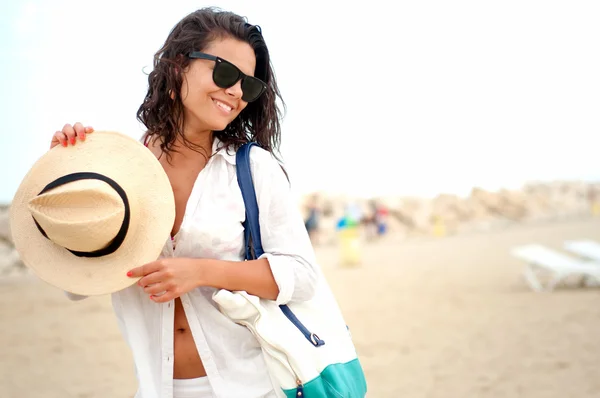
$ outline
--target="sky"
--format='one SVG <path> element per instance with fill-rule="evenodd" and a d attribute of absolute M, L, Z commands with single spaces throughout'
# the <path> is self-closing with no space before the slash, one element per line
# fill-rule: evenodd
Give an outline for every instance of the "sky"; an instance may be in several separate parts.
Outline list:
<path fill-rule="evenodd" d="M 99 130 L 116 130 L 137 138 L 144 132 L 134 115 L 145 94 L 153 56 L 178 20 L 199 7 L 214 5 L 247 17 L 250 23 L 261 25 L 287 109 L 282 134 L 282 156 L 297 194 L 318 190 L 362 196 L 393 195 L 431 196 L 443 192 L 465 195 L 474 185 L 488 189 L 515 188 L 527 181 L 565 179 L 600 180 L 598 153 L 600 137 L 600 1 L 556 1 L 382 1 L 215 1 L 129 1 L 5 0 L 0 5 L 0 133 L 0 202 L 9 202 L 29 168 L 48 148 L 52 134 L 66 123 L 80 121 Z"/>

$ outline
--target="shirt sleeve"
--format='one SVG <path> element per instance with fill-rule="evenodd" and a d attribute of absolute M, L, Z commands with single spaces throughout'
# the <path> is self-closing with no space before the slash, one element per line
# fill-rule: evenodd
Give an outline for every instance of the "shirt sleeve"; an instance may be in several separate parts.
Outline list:
<path fill-rule="evenodd" d="M 316 283 L 320 272 L 311 242 L 307 233 L 300 210 L 293 195 L 288 181 L 281 167 L 277 161 L 268 151 L 254 147 L 250 154 L 251 166 L 259 210 L 259 219 L 262 243 L 264 254 L 260 257 L 268 260 L 272 273 L 279 289 L 279 293 L 276 301 L 277 305 L 285 304 L 290 301 L 305 301 L 311 299 L 314 295 Z"/>

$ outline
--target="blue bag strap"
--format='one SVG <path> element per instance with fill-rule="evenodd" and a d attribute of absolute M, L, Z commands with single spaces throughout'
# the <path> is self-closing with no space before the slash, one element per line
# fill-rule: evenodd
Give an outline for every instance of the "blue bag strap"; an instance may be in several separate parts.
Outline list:
<path fill-rule="evenodd" d="M 240 188 L 245 206 L 246 219 L 243 223 L 245 234 L 245 260 L 251 260 L 258 259 L 264 252 L 261 240 L 259 217 L 259 209 L 252 177 L 250 165 L 250 151 L 252 147 L 259 144 L 252 142 L 243 145 L 239 148 L 236 154 L 236 169 L 238 183 Z M 300 331 L 310 343 L 317 347 L 324 345 L 325 341 L 321 340 L 316 334 L 309 331 L 295 315 L 287 305 L 280 305 L 279 307 L 284 314 Z"/>
<path fill-rule="evenodd" d="M 264 252 L 261 239 L 259 219 L 259 210 L 252 177 L 250 165 L 250 151 L 253 146 L 259 146 L 254 142 L 249 142 L 240 147 L 236 154 L 236 160 L 237 178 L 244 202 L 246 217 L 243 224 L 245 231 L 245 260 L 251 260 L 256 259 L 261 256 Z"/>

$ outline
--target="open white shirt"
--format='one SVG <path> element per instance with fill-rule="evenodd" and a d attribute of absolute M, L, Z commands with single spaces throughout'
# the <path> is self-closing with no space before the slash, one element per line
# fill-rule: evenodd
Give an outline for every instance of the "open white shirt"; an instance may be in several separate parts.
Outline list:
<path fill-rule="evenodd" d="M 314 253 L 298 207 L 291 192 L 289 183 L 276 159 L 268 151 L 255 147 L 250 152 L 251 169 L 259 208 L 262 245 L 279 289 L 277 304 L 284 304 L 292 300 L 301 301 L 311 299 L 319 272 Z M 242 261 L 244 257 L 244 230 L 242 224 L 245 218 L 245 207 L 237 180 L 234 150 L 218 149 L 221 144 L 216 138 L 213 147 L 213 155 L 198 176 L 188 201 L 182 225 L 175 239 L 175 250 L 170 240 L 165 243 L 160 257 L 190 257 Z M 217 289 L 210 287 L 200 287 L 180 297 L 199 354 L 216 398 L 243 398 L 275 397 L 274 387 L 271 382 L 258 341 L 245 327 L 235 324 L 219 312 L 211 296 Z M 173 394 L 173 346 L 174 302 L 158 303 L 151 301 L 138 284 L 112 294 L 112 302 L 121 332 L 132 351 L 139 387 L 135 398 L 171 398 Z M 74 299 L 80 298 L 75 295 L 67 294 Z"/>

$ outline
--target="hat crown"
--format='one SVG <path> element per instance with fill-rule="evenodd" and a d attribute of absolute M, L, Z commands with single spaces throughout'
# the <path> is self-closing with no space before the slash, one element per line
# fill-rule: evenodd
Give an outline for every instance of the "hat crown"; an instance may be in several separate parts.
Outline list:
<path fill-rule="evenodd" d="M 116 236 L 123 222 L 125 211 L 123 200 L 113 188 L 103 181 L 91 179 L 74 181 L 57 187 L 32 198 L 28 204 L 29 211 L 50 240 L 57 244 L 70 250 L 81 252 L 91 252 L 105 248 Z"/>

